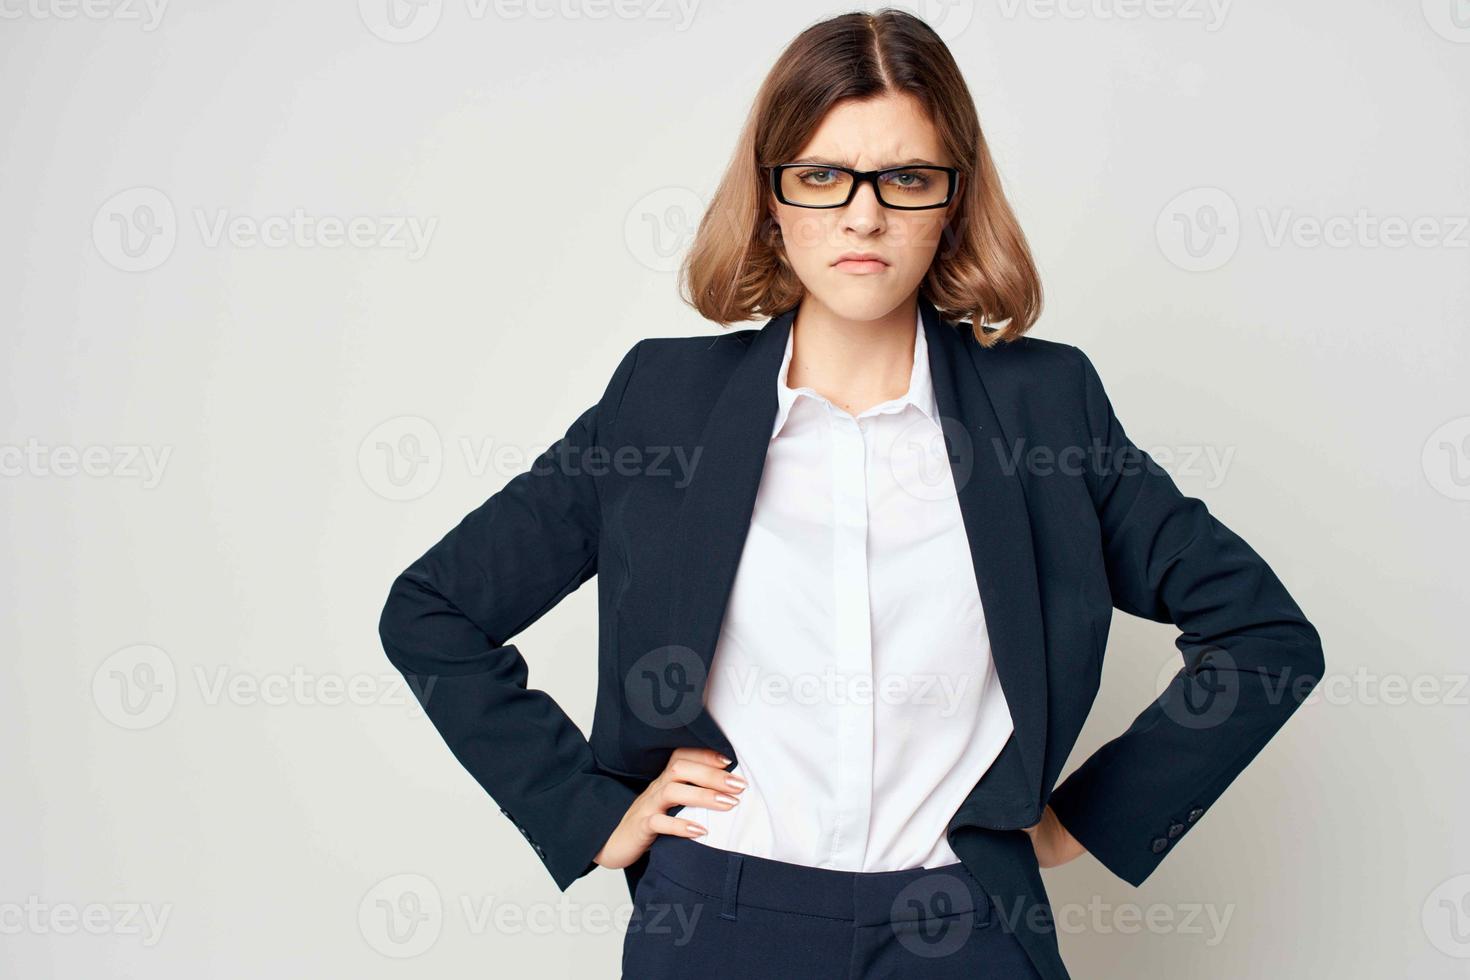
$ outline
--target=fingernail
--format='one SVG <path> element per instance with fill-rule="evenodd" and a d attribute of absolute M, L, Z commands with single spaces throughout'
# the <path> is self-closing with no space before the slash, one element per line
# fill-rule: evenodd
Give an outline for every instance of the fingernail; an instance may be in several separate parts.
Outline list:
<path fill-rule="evenodd" d="M 721 793 L 717 793 L 715 799 L 720 802 L 731 805 L 736 805 L 739 801 L 735 798 Z"/>
<path fill-rule="evenodd" d="M 706 834 L 707 832 L 706 828 L 696 824 L 689 824 L 689 832 L 695 836 L 700 836 Z"/>
<path fill-rule="evenodd" d="M 728 785 L 734 788 L 741 789 L 745 788 L 747 784 L 743 778 L 738 776 L 727 776 L 726 781 Z"/>
<path fill-rule="evenodd" d="M 723 765 L 729 765 L 733 761 L 729 758 L 719 754 L 718 758 Z"/>

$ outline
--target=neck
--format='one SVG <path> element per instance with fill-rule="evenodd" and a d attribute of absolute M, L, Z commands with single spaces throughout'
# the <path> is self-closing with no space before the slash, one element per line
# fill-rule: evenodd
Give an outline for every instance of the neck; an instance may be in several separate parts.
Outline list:
<path fill-rule="evenodd" d="M 802 299 L 793 324 L 792 356 L 786 384 L 791 388 L 810 387 L 850 414 L 856 415 L 876 404 L 902 396 L 908 389 L 913 367 L 918 295 L 916 291 L 889 312 L 873 320 L 854 320 L 840 315 L 809 294 Z"/>

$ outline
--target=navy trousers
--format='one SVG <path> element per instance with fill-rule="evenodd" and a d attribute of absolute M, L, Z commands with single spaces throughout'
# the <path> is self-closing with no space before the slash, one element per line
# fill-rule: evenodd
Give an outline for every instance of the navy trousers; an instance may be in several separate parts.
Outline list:
<path fill-rule="evenodd" d="M 636 889 L 622 957 L 623 980 L 691 980 L 695 978 L 842 980 L 921 978 L 928 980 L 1040 980 L 1024 951 L 1002 924 L 974 877 L 961 864 L 887 872 L 850 872 L 811 867 L 732 852 L 673 835 L 659 835 L 649 851 L 649 864 Z"/>

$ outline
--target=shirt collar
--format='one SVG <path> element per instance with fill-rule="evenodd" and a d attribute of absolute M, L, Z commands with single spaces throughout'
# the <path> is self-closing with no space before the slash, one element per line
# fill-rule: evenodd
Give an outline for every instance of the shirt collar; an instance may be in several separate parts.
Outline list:
<path fill-rule="evenodd" d="M 907 391 L 899 397 L 872 407 L 856 416 L 860 418 L 873 415 L 900 412 L 908 405 L 913 405 L 933 421 L 938 422 L 938 412 L 932 385 L 922 313 L 916 313 L 913 363 Z M 774 439 L 778 435 L 798 400 L 803 396 L 830 406 L 830 401 L 808 386 L 793 389 L 787 385 L 790 363 L 794 347 L 794 325 L 788 329 L 784 354 L 776 380 L 778 407 L 770 438 Z"/>

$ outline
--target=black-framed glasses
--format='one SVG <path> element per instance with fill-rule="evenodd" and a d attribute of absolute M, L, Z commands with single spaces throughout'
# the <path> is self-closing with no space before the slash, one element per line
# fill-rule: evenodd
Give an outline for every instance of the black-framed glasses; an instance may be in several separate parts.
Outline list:
<path fill-rule="evenodd" d="M 847 206 L 862 182 L 872 182 L 879 203 L 888 208 L 902 210 L 919 210 L 943 207 L 949 203 L 957 190 L 960 171 L 956 168 L 924 165 L 896 167 L 872 171 L 862 171 L 829 164 L 789 163 L 765 167 L 771 174 L 771 187 L 780 203 L 807 208 L 834 208 Z"/>

